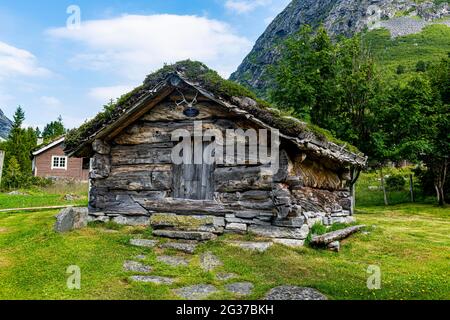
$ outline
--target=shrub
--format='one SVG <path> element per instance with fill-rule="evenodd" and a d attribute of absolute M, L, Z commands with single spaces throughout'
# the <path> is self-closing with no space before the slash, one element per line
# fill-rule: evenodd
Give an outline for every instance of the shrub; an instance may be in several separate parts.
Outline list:
<path fill-rule="evenodd" d="M 401 175 L 390 175 L 386 180 L 386 189 L 390 191 L 400 191 L 404 190 L 406 182 L 403 176 Z"/>

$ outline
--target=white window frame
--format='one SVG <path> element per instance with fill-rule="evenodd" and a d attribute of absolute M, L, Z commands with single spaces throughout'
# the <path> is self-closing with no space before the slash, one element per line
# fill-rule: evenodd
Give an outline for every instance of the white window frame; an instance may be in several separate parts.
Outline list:
<path fill-rule="evenodd" d="M 66 156 L 52 156 L 51 163 L 51 169 L 54 170 L 67 170 L 68 162 L 68 157 Z M 55 167 L 54 164 L 54 162 L 55 158 L 60 158 L 58 159 L 64 158 L 65 160 L 65 167 L 61 167 L 59 166 Z M 58 162 L 60 162 L 59 160 Z"/>

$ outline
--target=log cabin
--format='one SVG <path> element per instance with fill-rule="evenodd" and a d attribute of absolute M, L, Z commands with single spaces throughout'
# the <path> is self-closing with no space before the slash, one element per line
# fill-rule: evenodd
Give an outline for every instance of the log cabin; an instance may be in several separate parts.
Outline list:
<path fill-rule="evenodd" d="M 147 77 L 142 86 L 125 95 L 90 121 L 67 134 L 65 152 L 70 156 L 91 158 L 89 213 L 91 221 L 111 221 L 128 225 L 151 225 L 154 235 L 172 238 L 200 240 L 208 240 L 226 232 L 247 233 L 302 244 L 314 224 L 348 223 L 353 221 L 353 207 L 352 188 L 361 169 L 365 166 L 367 158 L 353 147 L 332 137 L 328 132 L 285 114 L 256 98 L 252 92 L 233 82 L 225 80 L 201 63 L 188 60 L 165 66 Z M 217 132 L 244 132 L 248 130 L 277 132 L 279 140 L 276 144 L 269 138 L 265 143 L 269 150 L 277 151 L 278 166 L 268 165 L 251 151 L 251 143 L 260 146 L 265 140 L 251 141 L 242 136 L 249 152 L 232 151 L 233 159 L 224 159 L 223 149 L 215 148 L 214 163 L 174 163 L 173 150 L 181 142 L 173 137 L 174 131 L 181 129 L 192 134 L 199 122 L 203 129 L 213 129 Z M 202 140 L 204 149 L 210 145 L 233 144 L 240 138 L 237 133 L 231 140 L 225 133 L 226 141 L 218 139 Z"/>

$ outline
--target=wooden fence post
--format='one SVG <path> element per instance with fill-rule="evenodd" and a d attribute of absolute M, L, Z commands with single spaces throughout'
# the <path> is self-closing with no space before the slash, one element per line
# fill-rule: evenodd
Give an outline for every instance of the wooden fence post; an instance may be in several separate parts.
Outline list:
<path fill-rule="evenodd" d="M 0 184 L 1 186 L 2 177 L 3 167 L 5 155 L 5 152 L 2 150 L 0 150 Z"/>

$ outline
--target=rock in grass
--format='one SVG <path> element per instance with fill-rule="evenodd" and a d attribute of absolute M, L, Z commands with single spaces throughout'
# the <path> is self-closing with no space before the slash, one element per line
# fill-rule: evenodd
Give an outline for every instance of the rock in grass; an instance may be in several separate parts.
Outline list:
<path fill-rule="evenodd" d="M 340 250 L 340 243 L 339 241 L 335 241 L 330 243 L 327 245 L 327 247 L 330 251 L 339 252 Z"/>
<path fill-rule="evenodd" d="M 130 242 L 130 244 L 135 246 L 152 248 L 156 246 L 158 243 L 158 241 L 157 240 L 139 239 L 131 239 Z"/>
<path fill-rule="evenodd" d="M 269 291 L 265 297 L 265 300 L 327 300 L 327 297 L 318 291 L 312 288 L 284 285 L 286 286 L 281 286 L 274 288 Z"/>
<path fill-rule="evenodd" d="M 157 259 L 159 261 L 175 267 L 180 266 L 187 266 L 189 263 L 190 262 L 186 259 L 182 257 L 174 256 L 158 256 Z"/>
<path fill-rule="evenodd" d="M 294 248 L 303 247 L 305 242 L 304 240 L 290 239 L 279 239 L 275 238 L 274 240 L 273 238 L 273 242 L 279 244 L 289 247 Z"/>
<path fill-rule="evenodd" d="M 217 292 L 217 288 L 212 285 L 201 284 L 185 287 L 178 289 L 174 290 L 175 294 L 185 299 L 190 300 L 199 300 L 207 298 L 210 295 Z"/>
<path fill-rule="evenodd" d="M 233 273 L 220 273 L 216 274 L 216 279 L 220 281 L 226 281 L 237 277 L 237 275 Z"/>
<path fill-rule="evenodd" d="M 166 277 L 154 276 L 133 276 L 129 278 L 132 281 L 144 283 L 150 283 L 159 284 L 168 285 L 172 284 L 175 280 L 171 278 Z"/>
<path fill-rule="evenodd" d="M 152 268 L 139 262 L 133 261 L 125 261 L 123 265 L 123 267 L 125 271 L 141 273 L 150 273 L 152 270 Z"/>
<path fill-rule="evenodd" d="M 271 242 L 254 242 L 234 241 L 228 241 L 225 243 L 227 243 L 233 246 L 239 247 L 245 250 L 249 250 L 253 251 L 264 252 L 274 244 Z"/>
<path fill-rule="evenodd" d="M 86 227 L 88 223 L 88 208 L 76 208 L 71 207 L 61 210 L 60 213 L 56 217 L 57 220 L 53 229 L 57 232 L 62 233 Z"/>
<path fill-rule="evenodd" d="M 160 245 L 161 248 L 172 249 L 180 251 L 185 253 L 192 254 L 193 254 L 197 246 L 195 243 L 177 242 L 168 242 Z"/>
<path fill-rule="evenodd" d="M 234 283 L 226 285 L 225 288 L 228 292 L 239 295 L 249 295 L 252 293 L 254 286 L 252 283 L 248 282 L 240 282 L 238 283 Z"/>
<path fill-rule="evenodd" d="M 214 255 L 210 252 L 205 252 L 207 253 L 202 254 L 200 258 L 200 261 L 201 267 L 204 271 L 208 272 L 213 270 L 218 267 L 223 265 L 223 263 Z"/>

